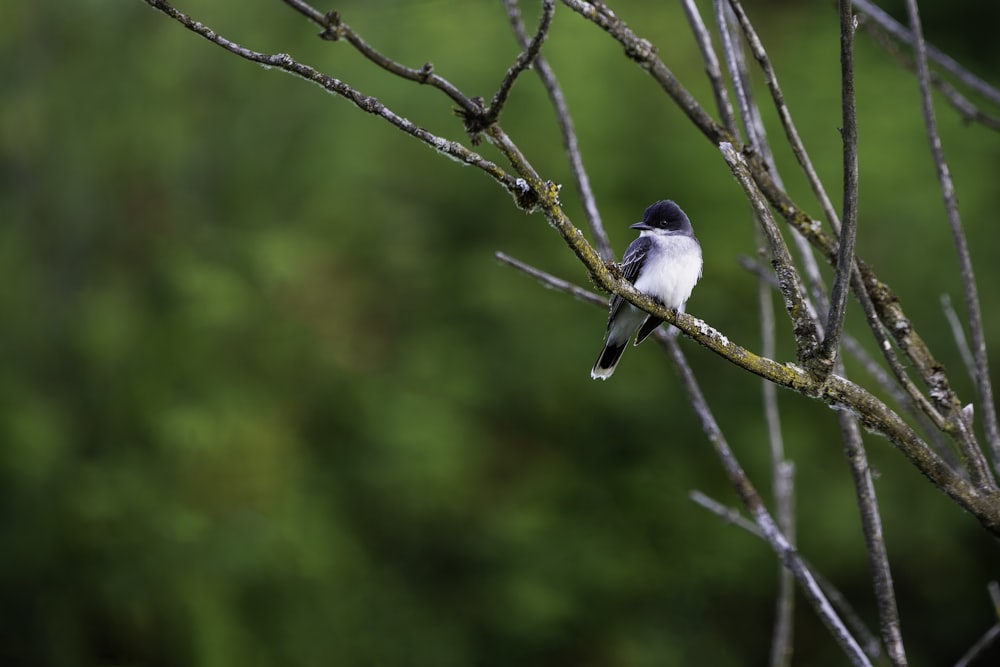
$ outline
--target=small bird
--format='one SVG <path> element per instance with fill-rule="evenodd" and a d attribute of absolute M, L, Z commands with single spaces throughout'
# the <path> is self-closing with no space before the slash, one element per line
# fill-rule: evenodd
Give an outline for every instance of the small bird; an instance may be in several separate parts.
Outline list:
<path fill-rule="evenodd" d="M 645 210 L 642 221 L 630 226 L 640 231 L 640 236 L 629 245 L 624 255 L 621 266 L 623 275 L 637 290 L 651 297 L 666 307 L 682 311 L 694 287 L 702 275 L 702 252 L 688 217 L 674 201 L 664 200 L 652 204 Z M 605 380 L 612 375 L 631 336 L 635 333 L 635 346 L 640 343 L 661 324 L 662 320 L 636 307 L 618 295 L 613 295 L 610 300 L 610 311 L 604 347 L 590 374 L 592 378 Z"/>

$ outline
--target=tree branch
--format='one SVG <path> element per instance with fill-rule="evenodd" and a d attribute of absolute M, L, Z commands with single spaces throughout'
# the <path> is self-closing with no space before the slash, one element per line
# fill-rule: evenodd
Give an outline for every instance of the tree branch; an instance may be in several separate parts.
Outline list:
<path fill-rule="evenodd" d="M 555 7 L 554 0 L 542 0 L 542 15 L 540 19 L 538 28 L 534 36 L 523 48 L 515 62 L 508 70 L 484 115 L 483 124 L 491 124 L 497 121 L 504 105 L 518 76 L 529 68 L 539 56 L 541 49 L 550 29 Z M 508 1 L 508 15 L 510 10 Z"/>
<path fill-rule="evenodd" d="M 989 365 L 983 323 L 975 277 L 970 254 L 958 210 L 958 204 L 950 171 L 946 162 L 934 112 L 930 89 L 930 76 L 927 61 L 927 47 L 924 41 L 918 7 L 915 0 L 907 0 L 906 5 L 913 39 L 921 98 L 921 104 L 928 138 L 958 258 L 965 299 L 973 352 L 977 370 L 976 382 L 978 397 L 978 405 L 996 470 L 1000 473 L 1000 435 L 989 372 Z M 977 446 L 967 448 L 967 455 L 973 482 L 977 484 L 995 484 Z"/>
<path fill-rule="evenodd" d="M 805 364 L 813 357 L 818 341 L 817 326 L 805 301 L 802 282 L 766 202 L 760 193 L 750 173 L 745 160 L 729 143 L 723 142 L 719 147 L 730 169 L 743 189 L 752 206 L 769 246 L 774 271 L 778 281 L 779 289 L 784 299 L 785 308 L 791 318 L 797 347 L 797 358 Z"/>
<path fill-rule="evenodd" d="M 853 415 L 841 412 L 838 416 L 844 447 L 845 454 L 855 487 L 864 538 L 869 559 L 878 609 L 882 636 L 891 663 L 897 667 L 904 667 L 907 663 L 900 627 L 900 622 L 888 555 L 884 540 L 881 518 L 871 473 L 859 428 Z"/>
<path fill-rule="evenodd" d="M 826 321 L 826 333 L 819 350 L 817 367 L 829 373 L 838 354 L 855 259 L 855 248 L 857 224 L 858 175 L 857 134 L 853 70 L 853 39 L 855 28 L 855 18 L 853 14 L 851 0 L 840 0 L 840 29 L 841 93 L 843 126 L 841 130 L 843 145 L 843 209 L 836 269 L 829 311 Z"/>
<path fill-rule="evenodd" d="M 770 447 L 775 512 L 779 527 L 793 546 L 796 541 L 794 503 L 794 464 L 785 459 L 784 445 L 775 384 L 762 380 L 761 384 L 764 414 Z M 793 649 L 794 609 L 794 581 L 790 571 L 782 567 L 779 572 L 778 590 L 776 602 L 776 618 L 772 635 L 770 661 L 771 667 L 786 667 L 791 664 Z M 776 357 L 775 328 L 775 319 L 771 294 L 770 274 L 765 275 L 758 275 L 758 307 L 760 315 L 761 352 L 764 357 Z"/>
<path fill-rule="evenodd" d="M 466 115 L 474 115 L 482 113 L 481 105 L 462 93 L 451 83 L 433 72 L 433 67 L 429 62 L 416 69 L 407 67 L 387 57 L 369 45 L 343 21 L 338 12 L 321 13 L 300 0 L 282 0 L 324 29 L 319 35 L 323 40 L 336 41 L 344 39 L 370 61 L 395 75 L 408 80 L 428 85 L 441 91 L 457 104 Z"/>
<path fill-rule="evenodd" d="M 715 98 L 716 106 L 724 128 L 734 137 L 739 136 L 725 83 L 722 76 L 719 60 L 713 48 L 710 35 L 694 0 L 682 0 L 682 4 L 705 64 L 705 70 Z"/>

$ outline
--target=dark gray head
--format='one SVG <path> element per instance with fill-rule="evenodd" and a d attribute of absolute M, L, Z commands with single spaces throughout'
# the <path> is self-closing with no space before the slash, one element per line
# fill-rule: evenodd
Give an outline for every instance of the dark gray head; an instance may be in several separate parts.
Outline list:
<path fill-rule="evenodd" d="M 677 204 L 670 200 L 663 200 L 650 205 L 645 211 L 641 222 L 633 224 L 631 228 L 655 233 L 672 234 L 682 234 L 693 235 L 693 230 L 689 219 Z"/>

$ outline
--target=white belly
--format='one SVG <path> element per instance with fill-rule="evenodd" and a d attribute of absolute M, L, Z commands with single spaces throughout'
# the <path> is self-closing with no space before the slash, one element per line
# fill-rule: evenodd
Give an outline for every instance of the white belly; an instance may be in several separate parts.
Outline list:
<path fill-rule="evenodd" d="M 637 290 L 656 298 L 668 307 L 682 309 L 702 273 L 702 256 L 700 247 L 694 239 L 684 236 L 673 236 L 660 245 L 661 255 L 655 263 L 655 270 L 648 267 L 638 276 L 634 284 Z"/>

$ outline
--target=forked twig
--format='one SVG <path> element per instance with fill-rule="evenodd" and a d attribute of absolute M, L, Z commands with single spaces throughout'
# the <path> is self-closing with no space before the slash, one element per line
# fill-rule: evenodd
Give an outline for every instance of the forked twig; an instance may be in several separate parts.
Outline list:
<path fill-rule="evenodd" d="M 496 122 L 515 82 L 519 75 L 528 69 L 538 58 L 543 44 L 550 29 L 555 7 L 554 0 L 542 0 L 542 15 L 540 19 L 538 28 L 533 38 L 525 43 L 515 62 L 508 70 L 492 100 L 485 112 L 483 122 L 489 124 Z"/>

